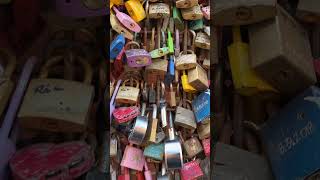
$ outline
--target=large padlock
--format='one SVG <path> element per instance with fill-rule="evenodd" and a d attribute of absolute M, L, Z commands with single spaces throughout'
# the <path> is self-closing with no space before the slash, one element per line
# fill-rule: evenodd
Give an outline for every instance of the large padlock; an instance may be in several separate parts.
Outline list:
<path fill-rule="evenodd" d="M 210 143 L 211 145 L 210 140 L 211 140 L 209 137 L 208 139 L 204 139 L 202 140 L 202 144 L 204 151 L 205 155 L 208 157 L 210 157 L 210 151 L 211 153 L 210 148 Z"/>
<path fill-rule="evenodd" d="M 129 67 L 142 67 L 150 65 L 152 63 L 150 54 L 144 49 L 140 49 L 140 45 L 136 42 L 134 41 L 130 41 L 132 42 L 128 42 L 125 47 L 125 52 L 127 59 L 127 63 Z M 129 45 L 130 47 L 132 45 L 136 45 L 138 49 L 128 49 Z"/>
<path fill-rule="evenodd" d="M 130 79 L 128 79 L 123 82 L 121 87 L 120 87 L 116 97 L 116 103 L 119 104 L 136 104 L 138 101 L 140 91 L 139 87 L 139 83 L 138 80 Z M 132 86 L 134 82 L 136 83 L 136 87 L 125 86 L 127 85 L 125 84 L 129 82 L 131 82 Z"/>
<path fill-rule="evenodd" d="M 164 144 L 162 143 L 158 143 L 160 144 L 151 144 L 146 147 L 145 146 L 144 152 L 144 156 L 150 158 L 161 161 L 163 160 L 164 150 Z"/>
<path fill-rule="evenodd" d="M 133 145 L 127 145 L 124 151 L 124 153 L 121 162 L 121 166 L 135 170 L 140 171 L 142 171 L 145 163 L 145 158 L 143 154 L 143 150 L 140 149 L 132 146 Z"/>
<path fill-rule="evenodd" d="M 157 60 L 152 60 L 152 64 L 146 67 L 145 69 L 145 73 L 144 78 L 145 76 L 145 81 L 149 84 L 156 84 L 157 80 L 164 80 L 165 78 L 166 72 L 167 74 L 168 61 L 165 61 L 161 59 L 155 59 Z"/>
<path fill-rule="evenodd" d="M 140 145 L 142 144 L 145 138 L 147 132 L 148 124 L 148 118 L 144 115 L 145 113 L 146 107 L 146 103 L 142 103 L 141 115 L 136 118 L 134 125 L 128 137 L 129 142 L 133 144 Z"/>
<path fill-rule="evenodd" d="M 123 48 L 125 44 L 125 39 L 123 35 L 124 34 L 120 34 L 111 42 L 110 47 L 110 54 L 109 52 L 110 59 L 113 59 L 117 57 Z"/>
<path fill-rule="evenodd" d="M 91 83 L 93 73 L 90 64 L 79 56 L 74 59 L 83 67 L 84 73 L 83 82 L 79 82 L 60 79 L 48 78 L 50 67 L 62 61 L 70 60 L 63 56 L 57 56 L 48 60 L 42 68 L 39 78 L 31 81 L 25 97 L 18 115 L 22 127 L 57 132 L 81 132 L 86 131 L 89 112 L 94 95 L 94 88 L 90 85 Z"/>
<path fill-rule="evenodd" d="M 176 7 L 179 8 L 190 8 L 197 5 L 198 4 L 198 0 L 177 0 L 176 3 Z"/>
<path fill-rule="evenodd" d="M 179 106 L 177 106 L 176 111 L 175 119 L 174 122 L 176 126 L 180 126 L 184 128 L 189 129 L 194 131 L 197 127 L 196 121 L 195 118 L 194 113 L 192 110 L 191 104 L 190 101 L 187 101 L 187 107 L 182 107 L 182 101 L 183 101 L 182 99 L 179 103 Z"/>
<path fill-rule="evenodd" d="M 188 72 L 188 83 L 197 90 L 199 91 L 203 91 L 209 88 L 207 73 L 198 63 L 197 66 L 193 69 L 189 69 Z"/>
<path fill-rule="evenodd" d="M 210 39 L 209 35 L 206 35 L 208 34 L 202 32 L 198 32 L 195 40 L 195 46 L 199 48 L 210 50 Z"/>
<path fill-rule="evenodd" d="M 203 18 L 203 14 L 201 10 L 200 5 L 199 6 L 198 4 L 190 8 L 182 9 L 181 10 L 182 16 L 184 20 L 196 20 L 201 19 Z"/>
<path fill-rule="evenodd" d="M 170 8 L 168 4 L 164 3 L 151 3 L 149 6 L 149 13 L 148 11 L 149 18 L 157 19 L 162 18 L 170 17 Z"/>
<path fill-rule="evenodd" d="M 129 0 L 125 2 L 125 6 L 128 12 L 132 18 L 133 19 L 137 22 L 139 22 L 145 18 L 146 17 L 146 13 L 140 1 L 138 0 Z"/>
<path fill-rule="evenodd" d="M 197 97 L 193 100 L 192 105 L 194 113 L 194 114 L 196 118 L 197 123 L 207 123 L 209 120 L 210 122 L 210 91 L 209 89 L 203 92 Z"/>
<path fill-rule="evenodd" d="M 2 74 L 0 74 L 0 115 L 2 114 L 4 110 L 12 92 L 14 85 L 13 80 L 12 82 L 11 77 L 16 67 L 16 59 L 14 55 L 9 52 L 9 51 L 4 49 L 0 49 L 0 58 L 1 56 L 0 62 L 2 62 L 2 60 L 5 60 L 6 65 Z"/>

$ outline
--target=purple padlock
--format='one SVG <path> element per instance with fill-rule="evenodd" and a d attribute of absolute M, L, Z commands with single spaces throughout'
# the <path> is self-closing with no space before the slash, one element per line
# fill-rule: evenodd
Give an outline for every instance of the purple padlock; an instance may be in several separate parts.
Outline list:
<path fill-rule="evenodd" d="M 81 18 L 88 17 L 101 16 L 105 16 L 107 13 L 107 9 L 105 0 L 56 0 L 55 3 L 57 12 L 61 15 L 64 16 L 74 17 Z"/>
<path fill-rule="evenodd" d="M 142 67 L 150 65 L 152 63 L 151 56 L 145 49 L 140 49 L 140 45 L 137 42 L 133 41 L 129 41 L 125 46 L 125 52 L 127 59 L 127 63 L 129 67 Z M 137 47 L 137 49 L 127 49 L 132 45 L 138 46 Z"/>

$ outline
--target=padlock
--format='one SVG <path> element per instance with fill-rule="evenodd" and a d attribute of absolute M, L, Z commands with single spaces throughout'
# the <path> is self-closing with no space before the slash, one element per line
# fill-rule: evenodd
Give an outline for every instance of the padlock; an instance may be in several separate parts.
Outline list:
<path fill-rule="evenodd" d="M 210 50 L 210 38 L 207 34 L 202 32 L 198 32 L 195 40 L 195 46 L 199 48 Z"/>
<path fill-rule="evenodd" d="M 189 139 L 185 141 L 181 134 L 181 132 L 179 132 L 180 138 L 182 142 L 182 143 L 187 155 L 187 158 L 192 158 L 196 156 L 203 151 L 203 149 L 199 140 L 197 137 L 192 137 Z"/>
<path fill-rule="evenodd" d="M 204 175 L 202 170 L 200 166 L 200 160 L 195 160 L 185 163 L 180 171 L 181 176 L 181 180 L 191 180 L 200 178 Z"/>
<path fill-rule="evenodd" d="M 166 137 L 165 133 L 162 131 L 161 132 L 162 128 L 159 129 L 161 130 L 157 133 L 156 138 L 156 142 L 155 143 L 157 144 L 162 142 Z"/>
<path fill-rule="evenodd" d="M 157 105 L 155 104 L 151 105 L 153 106 L 152 119 L 151 118 L 150 129 L 151 127 L 150 132 L 149 140 L 148 141 L 152 143 L 156 143 L 157 130 L 158 126 L 157 111 Z"/>
<path fill-rule="evenodd" d="M 151 3 L 149 6 L 149 10 L 148 12 L 149 18 L 156 19 L 170 17 L 170 8 L 168 4 L 164 3 Z"/>
<path fill-rule="evenodd" d="M 122 174 L 118 175 L 118 176 L 117 180 L 130 180 L 130 178 L 129 169 L 125 167 L 122 167 L 121 165 L 121 172 L 120 173 Z"/>
<path fill-rule="evenodd" d="M 189 69 L 188 72 L 188 83 L 197 90 L 199 91 L 203 91 L 209 88 L 207 73 L 198 63 L 197 66 L 193 69 Z"/>
<path fill-rule="evenodd" d="M 12 75 L 15 70 L 16 66 L 16 57 L 7 50 L 3 49 L 0 49 L 0 57 L 1 55 L 0 63 L 2 59 L 6 61 L 6 64 L 4 70 L 2 74 L 0 74 L 0 117 L 4 111 L 4 110 L 9 99 L 11 94 L 14 87 L 14 84 L 11 78 Z"/>
<path fill-rule="evenodd" d="M 196 20 L 201 19 L 203 18 L 203 14 L 201 10 L 200 5 L 198 5 L 198 4 L 190 8 L 181 9 L 182 16 L 184 20 Z"/>
<path fill-rule="evenodd" d="M 166 171 L 166 166 L 164 162 L 162 162 L 161 171 L 162 172 L 158 173 L 157 180 L 170 180 L 168 173 Z"/>
<path fill-rule="evenodd" d="M 194 131 L 197 127 L 197 126 L 195 118 L 194 113 L 192 110 L 190 101 L 186 100 L 180 100 L 179 106 L 176 107 L 176 113 L 174 123 L 177 127 L 178 126 Z M 187 102 L 187 106 L 186 107 L 182 107 L 183 103 L 181 102 L 185 101 Z"/>
<path fill-rule="evenodd" d="M 173 89 L 173 86 L 171 82 L 170 86 L 169 99 L 169 106 L 172 107 L 176 107 L 176 95 L 175 97 L 176 93 Z"/>
<path fill-rule="evenodd" d="M 149 163 L 145 162 L 144 169 L 145 169 L 144 174 L 145 180 L 153 180 L 156 178 L 152 176 L 155 174 L 152 172 L 152 167 L 151 169 Z"/>
<path fill-rule="evenodd" d="M 159 80 L 163 80 L 165 79 L 165 75 L 167 71 L 168 63 L 168 61 L 165 61 L 161 59 L 155 59 L 157 60 L 152 60 L 152 64 L 148 66 L 145 68 L 145 72 L 144 77 L 145 75 L 145 80 L 148 84 L 152 84 L 157 82 L 158 78 Z"/>
<path fill-rule="evenodd" d="M 184 91 L 190 93 L 195 93 L 197 90 L 191 86 L 188 82 L 188 77 L 185 72 L 186 71 L 183 71 L 183 75 L 181 77 L 182 86 Z"/>
<path fill-rule="evenodd" d="M 121 162 L 121 166 L 124 167 L 135 170 L 140 171 L 142 171 L 145 163 L 145 158 L 141 149 L 134 147 L 131 145 L 127 145 L 123 154 L 123 156 Z"/>
<path fill-rule="evenodd" d="M 133 144 L 140 145 L 142 144 L 146 135 L 148 126 L 148 118 L 144 115 L 145 113 L 146 107 L 146 103 L 142 103 L 141 115 L 136 118 L 135 123 L 128 137 L 129 142 Z"/>
<path fill-rule="evenodd" d="M 144 156 L 150 158 L 161 161 L 163 160 L 164 150 L 164 144 L 162 143 L 158 143 L 160 144 L 151 144 L 145 147 L 144 152 Z"/>
<path fill-rule="evenodd" d="M 84 73 L 84 78 L 82 83 L 74 81 L 59 79 L 48 78 L 49 70 L 51 67 L 59 62 L 69 60 L 70 55 L 65 56 L 59 56 L 50 58 L 42 68 L 39 78 L 31 81 L 19 113 L 18 117 L 22 126 L 26 128 L 37 129 L 55 132 L 84 132 L 87 128 L 88 113 L 92 103 L 94 95 L 94 87 L 90 85 L 91 83 L 93 73 L 90 64 L 79 56 L 76 57 L 77 62 L 83 67 Z M 75 91 L 76 88 L 79 91 Z"/>
<path fill-rule="evenodd" d="M 240 28 L 238 25 L 237 27 L 233 27 L 233 39 L 234 43 L 228 46 L 228 52 L 233 80 L 235 88 L 239 94 L 248 96 L 253 95 L 259 93 L 272 93 L 278 92 L 274 88 L 258 76 L 256 72 L 250 67 L 249 57 L 249 47 L 247 43 L 242 42 Z M 250 47 L 251 49 L 255 47 Z"/>
<path fill-rule="evenodd" d="M 207 139 L 203 139 L 202 142 L 202 147 L 203 145 L 204 152 L 207 157 L 210 157 L 210 140 L 212 139 L 209 138 Z"/>
<path fill-rule="evenodd" d="M 197 5 L 198 5 L 198 0 L 177 0 L 176 3 L 176 7 L 179 8 L 191 8 Z"/>
<path fill-rule="evenodd" d="M 166 73 L 164 82 L 167 86 L 168 85 L 174 80 L 175 76 L 175 68 L 174 57 L 172 54 L 169 59 L 168 68 L 167 73 Z"/>
<path fill-rule="evenodd" d="M 195 31 L 199 30 L 202 30 L 204 27 L 203 19 L 201 19 L 197 20 L 189 21 L 188 26 L 190 27 L 188 28 Z"/>
<path fill-rule="evenodd" d="M 210 91 L 209 89 L 203 92 L 197 97 L 192 101 L 192 105 L 194 113 L 196 120 L 197 123 L 207 123 L 209 120 L 210 122 Z"/>
<path fill-rule="evenodd" d="M 207 7 L 202 7 L 201 10 L 203 13 L 204 17 L 208 20 L 210 20 L 210 6 L 205 6 Z"/>
<path fill-rule="evenodd" d="M 199 139 L 202 140 L 210 137 L 210 121 L 207 123 L 199 123 L 197 126 L 197 132 L 199 136 Z"/>
<path fill-rule="evenodd" d="M 141 31 L 141 27 L 129 16 L 126 14 L 121 12 L 115 7 L 113 7 L 114 12 L 115 10 L 116 16 L 118 19 L 120 23 L 122 23 L 123 26 L 132 31 L 138 33 Z"/>
<path fill-rule="evenodd" d="M 127 63 L 129 67 L 142 67 L 150 65 L 152 63 L 150 54 L 144 49 L 140 49 L 140 45 L 136 42 L 134 41 L 130 41 L 132 42 L 128 42 L 125 46 L 125 52 L 127 59 Z M 136 45 L 138 49 L 127 49 L 132 45 Z"/>
<path fill-rule="evenodd" d="M 109 108 L 110 114 L 110 123 L 112 119 L 112 114 L 115 108 L 115 99 L 117 95 L 119 89 L 122 81 L 120 80 L 118 80 L 116 87 L 113 94 L 111 98 L 109 107 L 110 109 Z M 105 92 L 106 95 L 107 91 L 107 89 Z"/>
<path fill-rule="evenodd" d="M 165 165 L 168 170 L 181 169 L 183 165 L 183 160 L 181 143 L 180 142 L 175 135 L 175 133 L 172 116 L 172 112 L 170 110 L 169 115 L 169 130 L 168 128 L 169 134 L 169 138 L 166 142 L 165 140 L 164 149 Z"/>
<path fill-rule="evenodd" d="M 141 114 L 140 113 L 139 107 L 135 106 L 131 106 L 129 107 L 120 107 L 115 109 L 112 113 L 116 123 L 119 124 L 126 123 L 132 120 Z"/>
<path fill-rule="evenodd" d="M 110 47 L 110 55 L 109 53 L 110 59 L 114 59 L 115 58 L 119 55 L 121 51 L 124 47 L 125 43 L 125 39 L 123 35 L 124 34 L 120 34 L 111 42 Z"/>
<path fill-rule="evenodd" d="M 119 104 L 136 104 L 138 101 L 140 91 L 139 86 L 139 82 L 138 80 L 128 79 L 123 82 L 121 87 L 120 87 L 116 97 L 116 103 Z M 126 86 L 126 83 L 129 82 L 130 80 L 133 85 L 133 80 L 136 84 L 136 87 L 132 87 Z"/>
<path fill-rule="evenodd" d="M 138 0 L 129 0 L 125 2 L 125 6 L 128 12 L 134 21 L 139 22 L 145 18 L 146 17 L 146 13 L 140 1 Z"/>
<path fill-rule="evenodd" d="M 172 11 L 173 17 L 172 15 L 174 22 L 174 23 L 176 30 L 178 30 L 182 31 L 184 28 L 184 21 L 181 15 L 180 9 L 179 9 L 174 6 L 173 7 Z"/>
<path fill-rule="evenodd" d="M 128 30 L 121 24 L 113 13 L 110 13 L 110 22 L 112 29 L 116 31 L 116 32 L 120 34 L 123 33 L 123 34 L 127 39 L 132 40 L 133 40 L 133 34 Z"/>
<path fill-rule="evenodd" d="M 142 80 L 141 84 L 142 94 L 142 99 L 144 102 L 148 102 L 148 92 L 147 83 L 144 83 Z"/>

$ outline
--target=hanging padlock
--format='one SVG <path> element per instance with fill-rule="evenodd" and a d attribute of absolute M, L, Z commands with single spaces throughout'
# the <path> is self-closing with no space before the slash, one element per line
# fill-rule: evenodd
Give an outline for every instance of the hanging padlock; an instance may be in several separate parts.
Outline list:
<path fill-rule="evenodd" d="M 156 143 L 157 130 L 158 126 L 157 111 L 157 105 L 155 104 L 151 105 L 153 106 L 152 118 L 150 126 L 151 130 L 150 128 L 150 134 L 149 139 L 148 141 L 152 143 Z"/>
<path fill-rule="evenodd" d="M 200 5 L 198 5 L 198 4 L 190 8 L 181 9 L 182 16 L 184 20 L 196 20 L 201 19 L 203 18 L 203 14 L 201 10 Z"/>
<path fill-rule="evenodd" d="M 176 3 L 176 7 L 179 8 L 191 8 L 197 5 L 198 4 L 198 0 L 177 0 Z"/>
<path fill-rule="evenodd" d="M 180 52 L 180 38 L 179 31 L 176 27 L 175 36 L 175 48 L 174 52 L 175 50 L 174 54 L 176 57 L 179 56 Z"/>
<path fill-rule="evenodd" d="M 203 19 L 201 19 L 197 20 L 189 21 L 188 26 L 190 27 L 188 28 L 195 31 L 199 30 L 202 30 L 204 27 Z"/>
<path fill-rule="evenodd" d="M 203 145 L 204 152 L 207 157 L 210 157 L 210 140 L 212 139 L 209 138 L 207 139 L 203 139 L 202 142 L 202 147 Z"/>
<path fill-rule="evenodd" d="M 178 107 L 177 105 L 175 118 L 174 122 L 176 126 L 178 126 L 194 131 L 197 127 L 197 126 L 194 114 L 191 108 L 191 104 L 190 101 L 187 101 L 187 107 L 182 107 L 183 101 L 185 101 L 184 98 L 182 101 L 181 99 Z"/>
<path fill-rule="evenodd" d="M 110 47 L 110 54 L 109 52 L 110 59 L 114 59 L 115 58 L 119 55 L 125 44 L 125 39 L 123 35 L 124 34 L 120 34 L 111 42 Z"/>
<path fill-rule="evenodd" d="M 158 143 L 160 144 L 151 144 L 145 147 L 144 152 L 144 156 L 150 158 L 161 161 L 163 160 L 164 150 L 164 144 L 162 143 Z"/>
<path fill-rule="evenodd" d="M 114 109 L 114 111 L 112 113 L 116 123 L 119 124 L 126 123 L 132 120 L 137 117 L 140 113 L 139 107 L 135 106 L 131 106 L 129 107 L 121 107 Z"/>
<path fill-rule="evenodd" d="M 110 123 L 112 119 L 112 114 L 115 108 L 115 99 L 117 95 L 119 89 L 122 81 L 120 80 L 118 80 L 116 87 L 113 94 L 111 98 L 109 107 L 110 109 L 109 108 L 110 114 Z M 105 95 L 107 92 L 108 91 L 105 91 Z"/>
<path fill-rule="evenodd" d="M 123 34 L 127 39 L 132 40 L 133 40 L 133 34 L 128 30 L 124 27 L 122 25 L 118 20 L 114 14 L 112 13 L 110 13 L 110 22 L 112 29 L 116 31 L 116 32 L 120 34 L 123 33 Z"/>
<path fill-rule="evenodd" d="M 194 114 L 196 118 L 197 123 L 207 123 L 209 120 L 210 122 L 210 91 L 209 89 L 203 92 L 197 97 L 193 100 L 192 105 L 194 113 Z"/>
<path fill-rule="evenodd" d="M 185 141 L 180 132 L 179 131 L 180 138 L 182 142 L 182 143 L 187 155 L 187 158 L 192 158 L 194 157 L 203 151 L 203 149 L 199 140 L 197 137 L 192 137 L 189 139 Z"/>
<path fill-rule="evenodd" d="M 199 91 L 203 91 L 209 88 L 207 73 L 198 63 L 197 66 L 193 69 L 189 69 L 188 72 L 188 83 L 197 90 Z"/>
<path fill-rule="evenodd" d="M 191 180 L 200 178 L 204 175 L 202 170 L 200 166 L 200 160 L 196 159 L 198 160 L 195 160 L 185 163 L 180 171 L 181 176 L 181 180 Z"/>
<path fill-rule="evenodd" d="M 142 144 L 146 135 L 148 126 L 148 118 L 144 115 L 146 108 L 146 103 L 142 103 L 141 115 L 136 118 L 135 123 L 128 137 L 129 142 L 133 144 L 140 145 Z"/>
<path fill-rule="evenodd" d="M 170 86 L 169 99 L 169 106 L 174 108 L 175 106 L 176 108 L 176 93 L 173 89 L 173 86 L 171 82 Z"/>
<path fill-rule="evenodd" d="M 74 81 L 59 79 L 48 78 L 50 68 L 54 65 L 62 61 L 68 60 L 69 57 L 74 57 L 69 55 L 65 56 L 61 56 L 53 57 L 47 61 L 41 70 L 39 79 L 33 79 L 30 84 L 18 115 L 22 127 L 57 132 L 82 132 L 87 129 L 88 115 L 94 95 L 94 88 L 91 83 L 93 73 L 90 64 L 79 56 L 76 57 L 77 62 L 83 67 L 84 73 L 83 83 Z"/>
<path fill-rule="evenodd" d="M 139 22 L 145 18 L 146 17 L 146 13 L 140 1 L 136 0 L 129 0 L 125 2 L 125 6 L 128 12 L 134 21 Z"/>
<path fill-rule="evenodd" d="M 174 23 L 176 30 L 181 30 L 181 32 L 184 28 L 184 21 L 181 15 L 180 9 L 179 9 L 174 6 L 172 10 L 173 12 L 173 17 L 172 15 L 174 22 Z"/>
<path fill-rule="evenodd" d="M 175 76 L 175 68 L 174 57 L 172 54 L 169 59 L 168 65 L 168 69 L 166 74 L 165 79 L 164 81 L 166 85 L 169 85 L 174 80 Z"/>
<path fill-rule="evenodd" d="M 121 166 L 124 167 L 135 170 L 140 171 L 142 171 L 145 163 L 145 158 L 141 149 L 134 147 L 131 145 L 127 145 L 123 154 L 123 156 L 121 162 Z"/>
<path fill-rule="evenodd" d="M 198 32 L 195 40 L 195 46 L 199 48 L 210 50 L 210 38 L 207 34 L 202 32 Z"/>
<path fill-rule="evenodd" d="M 152 63 L 150 54 L 144 49 L 140 49 L 140 45 L 136 42 L 134 41 L 130 41 L 132 42 L 128 42 L 125 46 L 125 52 L 127 59 L 127 63 L 129 67 L 142 67 L 150 65 Z M 132 45 L 136 45 L 137 47 L 137 49 L 128 49 L 129 45 L 130 47 Z"/>
<path fill-rule="evenodd" d="M 164 31 L 161 32 L 159 22 L 158 25 L 157 31 L 158 43 L 158 49 L 156 49 L 150 52 L 150 54 L 152 58 L 159 58 L 165 56 L 169 54 L 169 49 L 170 48 L 166 47 L 166 41 L 165 41 L 166 39 L 164 33 Z M 160 33 L 162 33 L 162 47 L 160 47 L 161 36 Z"/>
<path fill-rule="evenodd" d="M 169 134 L 169 139 L 165 142 L 164 149 L 164 154 L 166 167 L 168 170 L 181 169 L 183 166 L 183 162 L 182 149 L 180 141 L 177 138 L 175 134 L 174 126 L 173 124 L 172 113 L 173 112 L 169 111 L 169 130 L 168 128 Z"/>
<path fill-rule="evenodd" d="M 136 104 L 138 101 L 140 91 L 139 86 L 139 82 L 138 80 L 128 79 L 123 82 L 121 87 L 120 87 L 116 97 L 116 103 L 119 104 Z M 134 80 L 135 84 L 136 82 L 136 87 L 134 87 L 126 86 L 126 83 L 129 82 L 130 80 L 132 84 Z"/>
<path fill-rule="evenodd" d="M 195 93 L 197 90 L 191 86 L 188 82 L 188 77 L 185 72 L 186 71 L 183 71 L 183 75 L 181 77 L 182 86 L 184 91 L 190 93 Z"/>
<path fill-rule="evenodd" d="M 145 72 L 144 77 L 145 75 L 145 81 L 149 84 L 154 84 L 158 81 L 156 80 L 164 80 L 165 78 L 166 72 L 167 74 L 168 61 L 165 61 L 161 59 L 154 59 L 156 60 L 152 60 L 152 64 L 148 66 L 145 68 Z"/>
<path fill-rule="evenodd" d="M 199 139 L 202 140 L 210 137 L 210 120 L 209 122 L 204 124 L 205 123 L 199 123 L 197 126 L 197 132 L 199 136 Z"/>
<path fill-rule="evenodd" d="M 170 17 L 170 8 L 168 4 L 164 3 L 151 3 L 149 6 L 149 14 L 148 12 L 149 18 L 156 19 Z"/>
<path fill-rule="evenodd" d="M 202 176 L 202 180 L 210 180 L 211 178 L 210 179 L 211 175 L 210 162 L 210 157 L 206 157 L 206 158 L 200 161 L 200 166 L 202 170 L 204 175 Z"/>
<path fill-rule="evenodd" d="M 113 7 L 114 12 L 115 10 L 116 16 L 121 24 L 128 29 L 134 32 L 139 33 L 141 31 L 141 27 L 129 16 L 126 14 L 121 12 L 115 7 Z"/>
<path fill-rule="evenodd" d="M 2 74 L 0 74 L 0 117 L 3 112 L 9 99 L 11 94 L 14 87 L 14 84 L 11 78 L 12 75 L 15 70 L 16 66 L 16 60 L 15 56 L 8 51 L 9 50 L 0 49 L 0 55 L 2 60 L 3 58 L 6 62 L 6 64 L 4 70 Z"/>

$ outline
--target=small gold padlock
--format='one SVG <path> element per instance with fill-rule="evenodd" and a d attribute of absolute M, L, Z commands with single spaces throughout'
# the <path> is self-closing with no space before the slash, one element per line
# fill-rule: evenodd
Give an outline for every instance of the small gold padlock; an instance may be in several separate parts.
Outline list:
<path fill-rule="evenodd" d="M 170 8 L 168 4 L 164 3 L 153 3 L 149 5 L 149 18 L 156 19 L 170 17 Z"/>
<path fill-rule="evenodd" d="M 196 20 L 201 19 L 203 18 L 203 14 L 201 10 L 200 5 L 196 5 L 192 7 L 191 8 L 181 9 L 181 11 L 183 19 L 188 20 Z"/>

